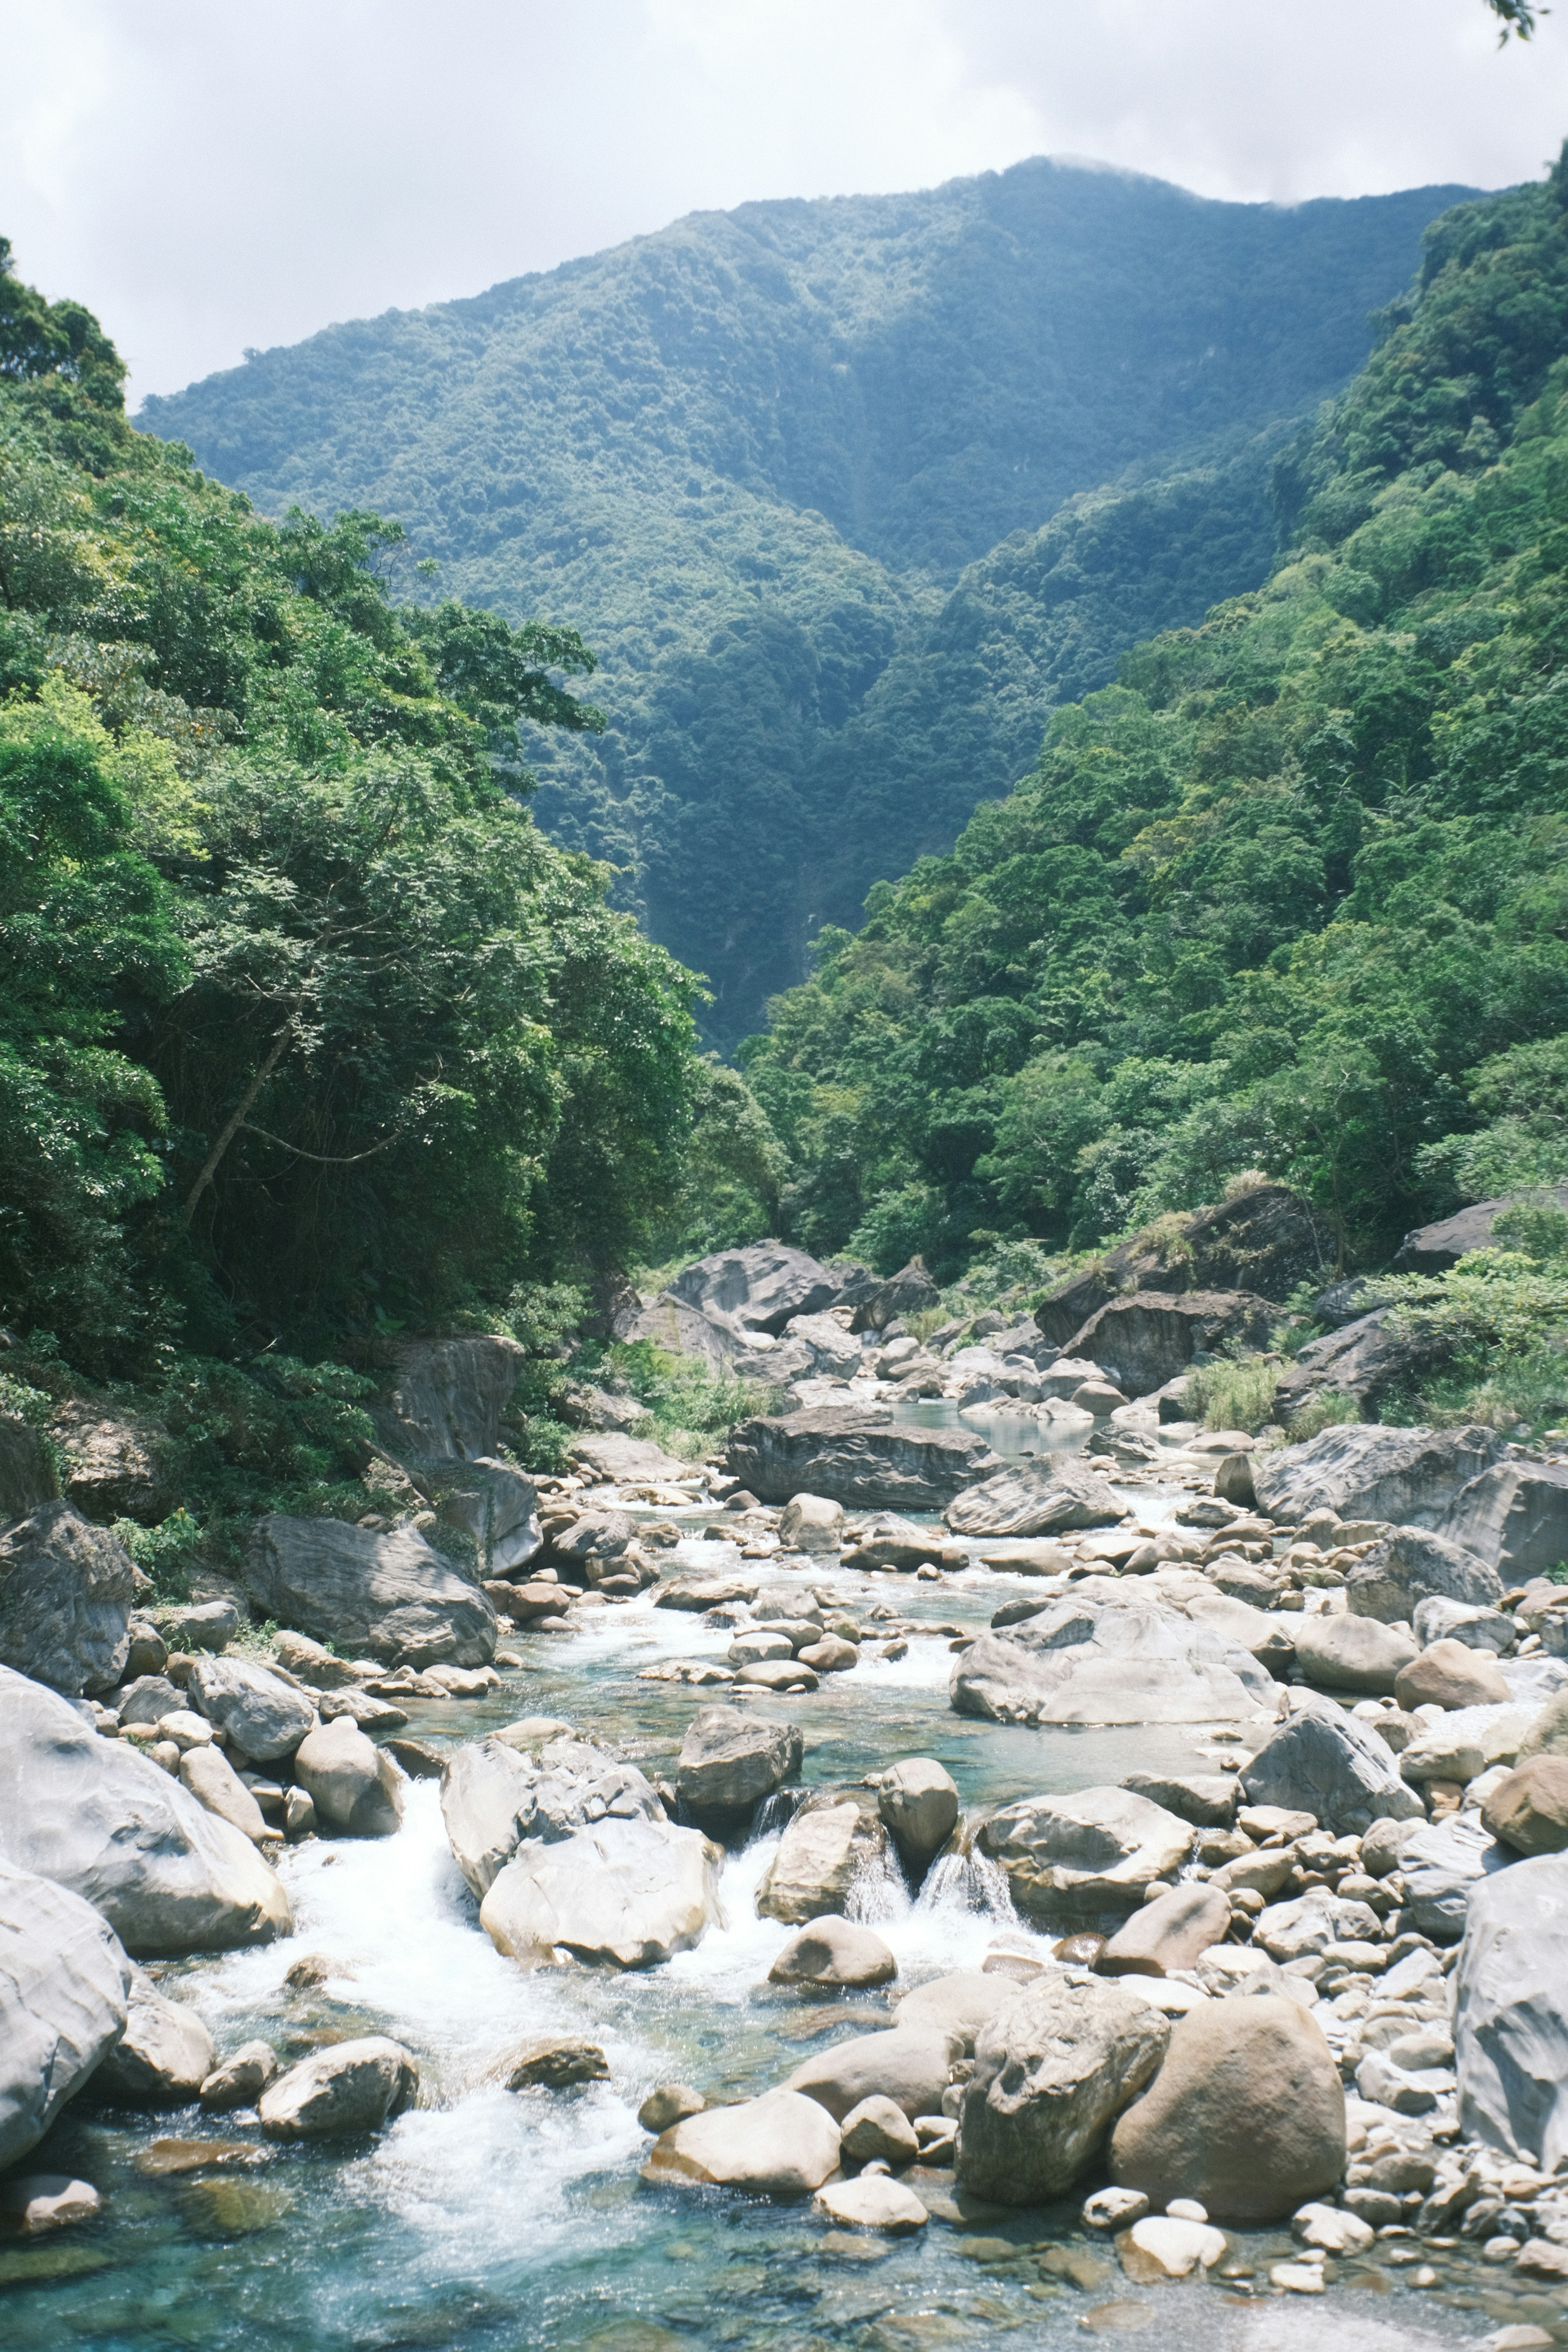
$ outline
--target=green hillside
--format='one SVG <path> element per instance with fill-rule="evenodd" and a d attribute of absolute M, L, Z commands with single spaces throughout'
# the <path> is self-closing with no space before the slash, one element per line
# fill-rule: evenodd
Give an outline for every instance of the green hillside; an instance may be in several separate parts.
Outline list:
<path fill-rule="evenodd" d="M 1273 546 L 1266 461 L 1283 427 L 1343 383 L 1368 351 L 1366 315 L 1406 281 L 1425 224 L 1466 191 L 1446 188 L 1287 209 L 1209 203 L 1136 175 L 1039 162 L 915 195 L 743 205 L 460 302 L 338 327 L 144 407 L 141 421 L 270 513 L 373 506 L 404 523 L 449 593 L 520 622 L 542 611 L 575 625 L 602 657 L 603 736 L 528 740 L 546 830 L 618 866 L 617 897 L 713 985 L 712 1034 L 729 1043 L 756 1023 L 768 992 L 803 976 L 805 941 L 824 921 L 852 922 L 869 882 L 950 844 L 979 798 L 1002 793 L 1033 759 L 1051 705 L 1109 680 L 1125 646 L 1261 578 Z"/>
<path fill-rule="evenodd" d="M 1323 1207 L 1352 1264 L 1374 1261 L 1416 1217 L 1516 1183 L 1568 1177 L 1568 163 L 1544 184 L 1458 207 L 1431 229 L 1420 276 L 1361 375 L 1281 453 L 1274 471 L 1287 547 L 1265 585 L 1128 653 L 1117 683 L 1057 712 L 1037 765 L 1010 797 L 979 809 L 952 851 L 872 891 L 865 930 L 820 941 L 816 977 L 782 999 L 742 1059 L 794 1161 L 787 1212 L 799 1236 L 821 1251 L 848 1244 L 889 1269 L 916 1248 L 946 1272 L 997 1234 L 1085 1248 L 1136 1221 L 1212 1199 L 1252 1168 L 1287 1177 Z"/>

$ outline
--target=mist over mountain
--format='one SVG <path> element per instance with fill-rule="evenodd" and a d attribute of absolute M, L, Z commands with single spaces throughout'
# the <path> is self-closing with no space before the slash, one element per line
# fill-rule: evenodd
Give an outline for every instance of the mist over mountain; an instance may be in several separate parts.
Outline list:
<path fill-rule="evenodd" d="M 269 513 L 370 506 L 401 520 L 439 572 L 434 593 L 577 626 L 602 656 L 593 692 L 610 719 L 604 736 L 531 740 L 539 819 L 555 838 L 615 864 L 617 899 L 710 982 L 710 1034 L 724 1046 L 757 1025 L 768 995 L 802 977 L 809 938 L 824 923 L 854 923 L 868 886 L 952 844 L 978 801 L 1003 793 L 1033 761 L 1051 708 L 1109 681 L 1127 646 L 1262 580 L 1276 547 L 1268 466 L 1289 433 L 1363 362 L 1373 339 L 1367 317 L 1407 284 L 1428 222 L 1470 192 L 1448 186 L 1287 208 L 1209 202 L 1149 178 L 1044 159 L 916 194 L 758 204 L 684 219 L 660 233 L 467 300 L 337 326 L 143 407 L 139 421 Z"/>

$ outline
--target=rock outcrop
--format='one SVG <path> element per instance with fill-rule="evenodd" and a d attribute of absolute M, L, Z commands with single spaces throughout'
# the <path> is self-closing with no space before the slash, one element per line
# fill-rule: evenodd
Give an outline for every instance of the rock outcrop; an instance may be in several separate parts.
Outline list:
<path fill-rule="evenodd" d="M 128 1624 L 136 1588 L 136 1570 L 121 1542 L 106 1529 L 89 1525 L 67 1501 L 45 1502 L 0 1532 L 0 1663 L 70 1696 L 112 1688 L 125 1666 L 129 1651 Z"/>
<path fill-rule="evenodd" d="M 395 1370 L 385 1404 L 372 1412 L 378 1433 L 396 1459 L 472 1461 L 495 1455 L 501 1418 L 526 1359 L 526 1349 L 505 1335 L 462 1335 L 449 1338 L 410 1339 L 397 1346 Z"/>
<path fill-rule="evenodd" d="M 246 1837 L 207 1811 L 182 1785 L 124 1740 L 102 1738 L 63 1697 L 0 1667 L 0 1855 L 23 1871 L 50 1877 L 98 1908 L 132 1955 L 150 1956 L 223 1949 L 268 1941 L 292 1929 L 289 1902 L 279 1878 Z"/>
<path fill-rule="evenodd" d="M 1283 1187 L 1261 1183 L 1211 1207 L 1166 1220 L 1151 1233 L 1138 1235 L 1047 1293 L 1035 1318 L 1046 1339 L 1063 1349 L 1090 1318 L 1110 1300 L 1131 1291 L 1175 1295 L 1195 1290 L 1244 1291 L 1281 1302 L 1304 1280 L 1323 1278 L 1334 1251 L 1304 1202 Z"/>
<path fill-rule="evenodd" d="M 1141 1290 L 1111 1299 L 1083 1324 L 1066 1343 L 1069 1353 L 1113 1369 L 1127 1397 L 1143 1398 L 1188 1371 L 1196 1354 L 1236 1346 L 1252 1349 L 1265 1346 L 1278 1309 L 1267 1299 L 1247 1292 L 1204 1289 L 1174 1294 Z"/>
<path fill-rule="evenodd" d="M 888 1850 L 888 1834 L 876 1812 L 854 1796 L 826 1791 L 806 1801 L 787 1824 L 756 1895 L 758 1914 L 795 1925 L 831 1913 L 843 1914 L 858 1880 L 884 1863 Z"/>
<path fill-rule="evenodd" d="M 1568 1465 L 1516 1459 L 1495 1463 L 1461 1487 L 1439 1526 L 1443 1535 L 1494 1569 L 1502 1581 L 1512 1586 L 1546 1573 L 1568 1557 Z"/>
<path fill-rule="evenodd" d="M 1250 1458 L 1258 1504 L 1276 1517 L 1300 1522 L 1326 1510 L 1345 1520 L 1380 1521 L 1449 1532 L 1442 1524 L 1458 1490 L 1501 1457 L 1505 1444 L 1493 1429 L 1477 1426 L 1440 1430 L 1361 1424 L 1334 1425 L 1301 1444 L 1260 1452 Z"/>
<path fill-rule="evenodd" d="M 710 1322 L 741 1335 L 761 1331 L 776 1337 L 795 1316 L 814 1314 L 834 1304 L 840 1286 L 834 1275 L 805 1253 L 776 1241 L 770 1240 L 713 1254 L 684 1268 L 668 1286 L 667 1297 L 701 1314 Z"/>
<path fill-rule="evenodd" d="M 1451 1359 L 1453 1342 L 1441 1332 L 1401 1324 L 1391 1308 L 1381 1307 L 1355 1318 L 1301 1348 L 1281 1378 L 1275 1398 L 1275 1413 L 1285 1425 L 1306 1408 L 1328 1397 L 1349 1397 L 1370 1416 L 1392 1393 L 1409 1391 Z"/>
<path fill-rule="evenodd" d="M 309 1734 L 318 1728 L 319 1714 L 310 1698 L 258 1663 L 241 1658 L 201 1657 L 192 1667 L 186 1691 L 192 1703 L 252 1763 L 270 1763 L 293 1753 Z"/>
<path fill-rule="evenodd" d="M 317 1727 L 301 1742 L 294 1759 L 294 1779 L 310 1795 L 319 1821 L 348 1835 L 379 1836 L 394 1834 L 402 1822 L 404 1778 L 395 1760 L 344 1716 Z"/>
<path fill-rule="evenodd" d="M 443 1662 L 473 1667 L 490 1663 L 496 1643 L 496 1611 L 479 1587 L 409 1528 L 384 1534 L 333 1520 L 269 1515 L 258 1522 L 247 1557 L 245 1583 L 253 1603 L 263 1615 L 354 1654 L 423 1667 Z"/>
<path fill-rule="evenodd" d="M 142 1969 L 134 1971 L 129 1997 L 127 2022 L 121 2039 L 107 2054 L 90 2086 L 93 2099 L 117 2105 L 172 2106 L 193 2103 L 216 2065 L 213 2038 L 200 2017 L 185 2003 L 166 1999 Z"/>

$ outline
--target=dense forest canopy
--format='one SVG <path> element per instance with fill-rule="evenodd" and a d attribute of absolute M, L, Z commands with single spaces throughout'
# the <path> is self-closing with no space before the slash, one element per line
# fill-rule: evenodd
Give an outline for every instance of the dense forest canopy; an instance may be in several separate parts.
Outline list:
<path fill-rule="evenodd" d="M 690 1182 L 686 1141 L 718 1081 L 693 1055 L 692 978 L 605 904 L 604 869 L 548 842 L 528 814 L 520 729 L 594 730 L 601 714 L 573 690 L 595 660 L 574 631 L 437 602 L 395 603 L 403 530 L 365 510 L 273 523 L 122 415 L 121 362 L 92 316 L 22 285 L 0 246 L 0 1321 L 24 1353 L 93 1374 L 149 1378 L 190 1347 L 226 1360 L 267 1348 L 353 1350 L 380 1329 L 495 1308 L 517 1282 L 577 1281 L 632 1258 Z"/>
<path fill-rule="evenodd" d="M 1125 647 L 1262 579 L 1274 546 L 1268 465 L 1283 435 L 1363 362 L 1368 314 L 1406 283 L 1425 225 L 1466 191 L 1450 187 L 1288 208 L 1206 202 L 1136 174 L 1039 161 L 917 194 L 742 205 L 468 300 L 339 327 L 144 407 L 141 420 L 272 514 L 373 508 L 401 520 L 448 592 L 517 623 L 543 609 L 574 622 L 599 653 L 603 734 L 528 731 L 543 830 L 616 866 L 616 898 L 711 984 L 709 1034 L 726 1045 L 757 1024 L 767 994 L 805 975 L 805 942 L 822 923 L 854 924 L 869 884 L 951 845 L 979 799 L 1004 793 L 1032 761 L 1051 707 L 1109 682 Z"/>
<path fill-rule="evenodd" d="M 871 891 L 865 930 L 821 939 L 815 978 L 780 999 L 741 1059 L 792 1160 L 784 1197 L 794 1231 L 819 1251 L 847 1245 L 889 1269 L 917 1249 L 947 1273 L 999 1234 L 1085 1248 L 1136 1221 L 1211 1199 L 1252 1168 L 1289 1177 L 1325 1210 L 1349 1264 L 1373 1262 L 1421 1214 L 1568 1172 L 1568 168 L 1561 161 L 1546 183 L 1454 208 L 1430 228 L 1416 284 L 1388 310 L 1367 367 L 1279 456 L 1273 472 L 1284 546 L 1267 584 L 1130 652 L 1114 684 L 1055 714 L 1036 769 L 1008 799 L 979 809 L 952 850 Z"/>

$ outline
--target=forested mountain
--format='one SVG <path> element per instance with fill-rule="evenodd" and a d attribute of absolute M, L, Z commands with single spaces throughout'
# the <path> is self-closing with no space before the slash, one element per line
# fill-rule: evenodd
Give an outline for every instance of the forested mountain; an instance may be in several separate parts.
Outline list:
<path fill-rule="evenodd" d="M 822 921 L 854 922 L 868 885 L 950 844 L 979 799 L 1004 792 L 1034 757 L 1050 706 L 1107 681 L 1126 646 L 1261 579 L 1274 545 L 1267 464 L 1286 426 L 1342 384 L 1368 352 L 1367 315 L 1406 282 L 1425 225 L 1465 191 L 1446 187 L 1286 209 L 1206 202 L 1132 174 L 1041 161 L 915 195 L 746 205 L 467 300 L 338 327 L 144 407 L 141 420 L 271 514 L 371 506 L 402 522 L 450 593 L 521 623 L 542 610 L 574 625 L 602 657 L 603 736 L 527 740 L 545 830 L 618 866 L 617 897 L 713 985 L 712 1034 L 729 1044 L 756 1023 L 768 992 L 802 976 L 804 943 Z"/>
<path fill-rule="evenodd" d="M 1373 1263 L 1421 1213 L 1568 1173 L 1568 150 L 1546 183 L 1456 208 L 1431 228 L 1419 277 L 1362 373 L 1281 454 L 1274 469 L 1286 546 L 1265 585 L 1128 653 L 1117 683 L 1057 712 L 1036 768 L 1009 797 L 979 809 L 951 853 L 873 892 L 865 930 L 820 940 L 817 976 L 782 999 L 742 1060 L 794 1162 L 785 1206 L 792 1231 L 821 1251 L 847 1244 L 889 1269 L 918 1248 L 944 1275 L 997 1234 L 1084 1248 L 1139 1220 L 1220 1197 L 1227 1181 L 1257 1168 L 1288 1179 L 1321 1205 L 1351 1265 Z"/>
<path fill-rule="evenodd" d="M 692 1054 L 691 978 L 605 905 L 595 868 L 550 843 L 505 786 L 522 723 L 590 727 L 597 715 L 555 682 L 593 667 L 573 633 L 442 604 L 396 609 L 373 568 L 397 536 L 363 515 L 277 527 L 122 416 L 121 362 L 89 311 L 21 285 L 0 239 L 0 1396 L 16 1370 L 170 1383 L 188 1417 L 259 1459 L 287 1396 L 315 1393 L 299 1352 L 359 1352 L 399 1324 L 504 1310 L 509 1290 L 626 1263 L 679 1192 L 694 1106 L 714 1083 Z M 306 1426 L 282 1444 L 296 1471 L 316 1460 Z M 329 1365 L 325 1394 L 342 1397 L 353 1376 Z M 231 1368 L 262 1354 L 259 1386 Z"/>

